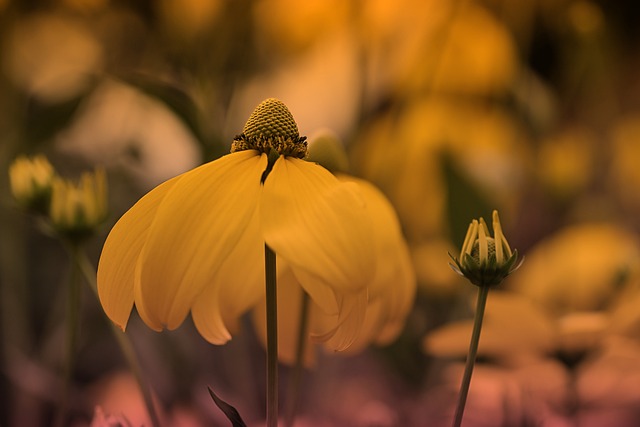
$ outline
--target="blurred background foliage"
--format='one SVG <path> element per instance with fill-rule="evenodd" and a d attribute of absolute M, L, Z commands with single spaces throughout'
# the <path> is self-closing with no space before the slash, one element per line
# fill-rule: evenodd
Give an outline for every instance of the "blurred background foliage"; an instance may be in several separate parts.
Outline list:
<path fill-rule="evenodd" d="M 395 205 L 411 249 L 420 290 L 403 334 L 391 346 L 344 357 L 324 357 L 305 379 L 300 413 L 310 425 L 388 426 L 448 425 L 468 335 L 474 289 L 448 269 L 448 252 L 456 253 L 470 220 L 499 208 L 508 240 L 528 258 L 521 270 L 509 278 L 487 310 L 487 339 L 479 372 L 471 387 L 468 425 L 637 425 L 640 419 L 640 303 L 637 235 L 640 225 L 640 55 L 638 6 L 631 1 L 577 0 L 237 0 L 0 0 L 0 168 L 4 171 L 19 154 L 46 154 L 62 175 L 73 177 L 96 165 L 106 168 L 110 189 L 110 225 L 145 192 L 166 179 L 225 153 L 250 112 L 264 98 L 277 97 L 290 107 L 303 135 L 328 127 L 344 141 L 353 173 L 376 184 Z M 7 173 L 0 174 L 0 396 L 0 426 L 48 425 L 56 402 L 64 336 L 62 289 L 69 271 L 64 250 L 18 210 L 9 193 Z M 134 319 L 129 329 L 164 416 L 175 425 L 225 425 L 209 400 L 206 385 L 211 384 L 252 422 L 263 417 L 263 351 L 248 329 L 225 347 L 208 346 L 188 324 L 177 331 L 154 334 Z M 98 404 L 108 413 L 124 414 L 135 426 L 148 421 L 97 303 L 87 295 L 74 382 L 74 425 L 88 425 Z M 96 263 L 108 227 L 85 248 Z"/>

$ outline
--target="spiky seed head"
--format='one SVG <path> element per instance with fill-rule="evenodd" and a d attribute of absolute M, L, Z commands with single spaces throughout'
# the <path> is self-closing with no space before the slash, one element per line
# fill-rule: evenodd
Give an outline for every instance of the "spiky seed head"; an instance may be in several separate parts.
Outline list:
<path fill-rule="evenodd" d="M 487 236 L 488 256 L 488 262 L 495 262 L 496 258 L 495 242 L 493 238 Z M 480 257 L 480 246 L 479 241 L 476 240 L 474 243 L 470 254 L 473 259 L 480 265 L 481 262 Z"/>
<path fill-rule="evenodd" d="M 235 137 L 231 148 L 231 152 L 253 149 L 269 155 L 272 149 L 281 155 L 305 158 L 307 151 L 306 137 L 300 137 L 297 125 L 291 113 L 284 103 L 274 98 L 268 98 L 258 105 L 248 119 L 243 129 L 243 133 Z"/>
<path fill-rule="evenodd" d="M 251 114 L 244 127 L 243 134 L 248 138 L 257 138 L 261 136 L 269 138 L 277 137 L 290 138 L 297 138 L 299 135 L 297 125 L 291 113 L 284 103 L 277 99 L 273 98 L 269 98 L 260 103 Z"/>

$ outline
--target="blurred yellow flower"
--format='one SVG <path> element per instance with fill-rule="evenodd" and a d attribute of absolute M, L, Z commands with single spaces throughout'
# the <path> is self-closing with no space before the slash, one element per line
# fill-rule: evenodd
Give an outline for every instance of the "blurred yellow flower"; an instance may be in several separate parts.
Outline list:
<path fill-rule="evenodd" d="M 411 252 L 416 274 L 418 286 L 421 292 L 430 297 L 439 299 L 449 297 L 456 295 L 460 292 L 459 280 L 459 276 L 452 275 L 450 271 L 441 267 L 450 261 L 449 253 L 453 253 L 457 250 L 450 241 L 450 238 L 436 238 L 411 247 Z"/>
<path fill-rule="evenodd" d="M 53 227 L 58 233 L 73 238 L 80 238 L 92 234 L 106 219 L 108 211 L 106 175 L 103 169 L 98 169 L 93 173 L 84 173 L 78 185 L 57 176 L 53 179 L 51 202 L 49 213 L 50 220 Z"/>
<path fill-rule="evenodd" d="M 13 196 L 20 205 L 26 209 L 41 213 L 47 213 L 50 202 L 55 171 L 45 156 L 39 155 L 30 158 L 23 156 L 19 157 L 9 166 L 9 175 L 11 191 Z"/>
<path fill-rule="evenodd" d="M 531 155 L 527 146 L 524 142 L 526 138 L 508 112 L 500 107 L 488 108 L 474 103 L 437 96 L 416 99 L 400 111 L 381 116 L 360 134 L 355 144 L 350 151 L 353 168 L 357 173 L 380 187 L 395 206 L 410 242 L 419 242 L 442 235 L 448 221 L 446 209 L 446 183 L 441 164 L 443 154 L 450 154 L 457 168 L 477 185 L 479 189 L 489 195 L 491 202 L 499 206 L 508 205 L 522 195 L 521 188 Z"/>
<path fill-rule="evenodd" d="M 350 10 L 350 3 L 338 0 L 308 0 L 303 2 L 292 0 L 260 0 L 252 4 L 255 28 L 259 35 L 258 39 L 261 41 L 266 40 L 265 46 L 277 49 L 276 53 L 297 53 L 308 48 L 316 42 L 346 25 Z"/>
<path fill-rule="evenodd" d="M 282 271 L 290 271 L 316 304 L 329 314 L 338 316 L 341 329 L 325 338 L 347 345 L 353 340 L 364 319 L 368 286 L 374 274 L 371 268 L 376 259 L 366 207 L 355 186 L 341 183 L 323 167 L 300 159 L 306 152 L 305 137 L 299 137 L 297 126 L 286 106 L 276 99 L 268 99 L 257 107 L 232 145 L 232 153 L 169 180 L 155 188 L 140 200 L 116 223 L 106 240 L 98 266 L 98 292 L 105 312 L 121 328 L 125 329 L 134 302 L 143 321 L 154 330 L 178 328 L 190 310 L 199 333 L 211 343 L 222 344 L 228 341 L 240 315 L 260 301 L 264 293 L 264 244 L 268 245 L 278 256 L 279 282 L 283 282 Z"/>
<path fill-rule="evenodd" d="M 7 34 L 6 47 L 2 52 L 3 65 L 9 79 L 22 89 L 44 102 L 61 102 L 76 96 L 88 87 L 103 65 L 103 49 L 88 27 L 81 21 L 59 14 L 41 14 L 32 15 L 18 22 Z"/>
<path fill-rule="evenodd" d="M 500 362 L 511 362 L 525 360 L 535 357 L 543 357 L 556 349 L 559 339 L 559 333 L 554 319 L 541 307 L 522 296 L 512 292 L 498 292 L 493 293 L 487 301 L 482 337 L 479 344 L 478 355 L 496 360 Z M 428 333 L 423 342 L 424 350 L 429 354 L 444 358 L 462 358 L 467 354 L 469 339 L 473 325 L 473 319 L 450 322 Z"/>
<path fill-rule="evenodd" d="M 595 149 L 597 142 L 595 135 L 582 128 L 571 128 L 544 140 L 540 143 L 536 168 L 543 183 L 554 196 L 564 198 L 577 195 L 584 190 L 591 180 L 595 162 Z"/>
<path fill-rule="evenodd" d="M 516 45 L 506 26 L 485 8 L 474 1 L 460 7 L 450 6 L 444 14 L 440 9 L 444 6 L 436 4 L 437 27 L 424 35 L 413 51 L 393 65 L 399 71 L 394 80 L 399 91 L 404 94 L 434 90 L 449 93 L 478 94 L 487 94 L 503 92 L 512 85 L 517 74 L 518 64 Z M 433 23 L 423 22 L 424 27 L 433 27 Z M 431 18 L 426 12 L 423 16 Z"/>
<path fill-rule="evenodd" d="M 624 289 L 625 282 L 638 277 L 639 246 L 635 236 L 623 228 L 612 224 L 602 223 L 585 223 L 564 228 L 541 242 L 528 251 L 527 261 L 517 275 L 509 282 L 510 288 L 521 293 L 546 308 L 549 312 L 559 316 L 574 312 L 600 310 L 606 308 L 619 297 Z"/>

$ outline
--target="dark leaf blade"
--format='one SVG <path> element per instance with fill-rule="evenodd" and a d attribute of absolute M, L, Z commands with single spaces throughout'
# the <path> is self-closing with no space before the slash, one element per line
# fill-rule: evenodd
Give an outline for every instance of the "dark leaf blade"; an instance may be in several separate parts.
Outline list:
<path fill-rule="evenodd" d="M 225 414 L 231 423 L 233 427 L 246 427 L 245 423 L 238 412 L 235 408 L 218 397 L 210 387 L 208 387 L 209 393 L 217 407 Z"/>

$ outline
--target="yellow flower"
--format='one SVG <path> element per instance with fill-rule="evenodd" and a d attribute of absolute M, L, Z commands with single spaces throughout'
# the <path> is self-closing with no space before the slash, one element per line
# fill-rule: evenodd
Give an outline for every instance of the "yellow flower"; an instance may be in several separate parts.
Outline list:
<path fill-rule="evenodd" d="M 375 258 L 371 240 L 371 228 L 364 203 L 355 186 L 341 183 L 325 169 L 302 159 L 306 152 L 306 139 L 299 136 L 296 124 L 286 106 L 276 99 L 268 99 L 259 105 L 248 120 L 242 134 L 235 138 L 231 153 L 167 181 L 144 196 L 116 223 L 106 240 L 98 266 L 98 291 L 105 313 L 121 328 L 125 328 L 134 302 L 143 321 L 154 330 L 177 329 L 190 311 L 197 329 L 204 338 L 217 345 L 228 341 L 240 315 L 258 302 L 264 294 L 264 248 L 265 242 L 277 255 L 279 282 L 283 282 L 282 271 L 289 271 L 322 310 L 338 316 L 349 336 L 339 337 L 338 342 L 347 343 L 354 340 L 365 313 L 357 309 L 365 304 Z"/>
<path fill-rule="evenodd" d="M 487 226 L 483 218 L 473 220 L 468 229 L 459 258 L 452 258 L 456 265 L 451 267 L 458 273 L 464 276 L 476 286 L 495 286 L 501 283 L 505 278 L 519 267 L 521 263 L 516 264 L 518 256 L 517 250 L 512 251 L 502 231 L 498 212 L 493 210 L 493 221 L 494 237 L 491 237 Z"/>
<path fill-rule="evenodd" d="M 19 157 L 9 166 L 9 175 L 11 191 L 17 202 L 26 209 L 41 213 L 46 213 L 51 199 L 52 185 L 55 174 L 53 167 L 44 156 L 39 155 L 32 158 L 28 158 L 24 156 Z"/>
<path fill-rule="evenodd" d="M 97 169 L 94 173 L 84 173 L 78 185 L 58 177 L 53 178 L 51 203 L 49 213 L 51 224 L 58 233 L 73 238 L 81 238 L 91 234 L 103 223 L 107 216 L 107 188 L 105 172 L 101 169 Z"/>

